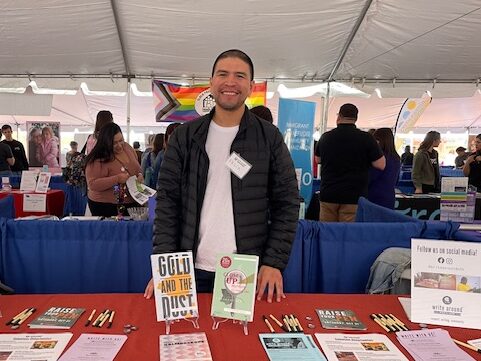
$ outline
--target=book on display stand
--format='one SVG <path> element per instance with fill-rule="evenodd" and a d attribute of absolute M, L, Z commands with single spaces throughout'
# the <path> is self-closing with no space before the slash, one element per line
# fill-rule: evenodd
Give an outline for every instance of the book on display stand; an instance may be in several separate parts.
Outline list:
<path fill-rule="evenodd" d="M 154 292 L 156 307 L 157 321 L 165 321 L 166 327 L 166 334 L 170 334 L 170 328 L 175 320 L 185 319 L 193 324 L 194 328 L 199 329 L 198 319 L 199 317 L 192 251 L 184 252 L 157 254 L 151 255 L 151 260 L 154 288 Z"/>
<path fill-rule="evenodd" d="M 239 322 L 243 325 L 244 334 L 248 335 L 248 323 L 253 321 L 255 298 L 259 256 L 238 254 L 218 255 L 215 275 L 213 295 L 211 310 L 211 315 L 214 321 L 213 326 L 214 330 L 218 329 L 219 325 L 227 320 L 232 319 L 234 323 Z"/>

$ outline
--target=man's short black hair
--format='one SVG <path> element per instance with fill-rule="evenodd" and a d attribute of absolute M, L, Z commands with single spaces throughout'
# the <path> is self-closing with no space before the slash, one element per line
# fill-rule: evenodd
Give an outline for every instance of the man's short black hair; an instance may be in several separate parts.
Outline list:
<path fill-rule="evenodd" d="M 140 143 L 138 141 L 134 141 L 133 144 L 133 148 L 135 149 L 139 149 L 140 147 Z"/>
<path fill-rule="evenodd" d="M 1 129 L 2 131 L 7 130 L 7 129 L 12 130 L 11 126 L 7 124 L 6 124 L 4 125 L 3 125 Z"/>
<path fill-rule="evenodd" d="M 249 66 L 251 74 L 251 82 L 254 78 L 254 68 L 253 63 L 251 59 L 247 54 L 240 50 L 236 49 L 231 49 L 221 53 L 216 59 L 213 65 L 212 72 L 212 78 L 214 75 L 215 69 L 217 64 L 221 59 L 228 58 L 238 58 L 245 62 Z"/>
<path fill-rule="evenodd" d="M 341 117 L 351 119 L 357 120 L 358 114 L 358 108 L 354 105 L 350 103 L 346 103 L 340 107 L 339 114 Z"/>

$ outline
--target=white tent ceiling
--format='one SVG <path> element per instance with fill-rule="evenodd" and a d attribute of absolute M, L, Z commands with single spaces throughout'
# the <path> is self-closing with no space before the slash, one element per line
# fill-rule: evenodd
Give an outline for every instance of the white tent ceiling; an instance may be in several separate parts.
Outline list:
<path fill-rule="evenodd" d="M 241 48 L 253 58 L 256 78 L 280 82 L 302 82 L 307 85 L 320 82 L 338 80 L 353 85 L 368 93 L 379 87 L 384 97 L 418 97 L 428 88 L 435 97 L 469 97 L 474 94 L 481 71 L 481 41 L 481 4 L 479 0 L 402 0 L 302 0 L 294 3 L 290 0 L 240 1 L 206 0 L 202 1 L 142 0 L 1 0 L 0 5 L 0 88 L 22 91 L 33 79 L 40 88 L 77 89 L 84 80 L 91 90 L 126 91 L 128 77 L 143 91 L 149 91 L 151 77 L 198 81 L 209 77 L 213 60 L 218 53 L 229 48 Z M 97 110 L 105 105 L 111 107 L 120 119 L 125 119 L 125 98 L 108 97 L 101 100 L 78 93 L 67 100 L 66 96 L 54 96 L 51 117 L 77 125 L 92 123 Z M 132 101 L 132 125 L 151 124 L 151 105 L 149 97 Z M 473 119 L 462 118 L 456 126 L 463 126 Z M 0 117 L 1 121 L 11 121 L 11 117 Z M 21 123 L 26 117 L 20 116 L 15 119 Z"/>

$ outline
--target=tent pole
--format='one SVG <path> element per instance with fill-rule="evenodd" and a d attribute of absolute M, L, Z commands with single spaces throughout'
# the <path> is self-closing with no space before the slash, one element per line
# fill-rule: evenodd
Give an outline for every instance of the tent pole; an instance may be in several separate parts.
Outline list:
<path fill-rule="evenodd" d="M 327 82 L 326 92 L 323 103 L 323 112 L 320 126 L 319 130 L 321 135 L 325 133 L 327 129 L 328 113 L 329 109 L 330 89 L 330 82 Z"/>
<path fill-rule="evenodd" d="M 130 143 L 130 119 L 131 103 L 130 105 L 131 99 L 131 94 L 130 90 L 131 86 L 131 77 L 128 77 L 127 84 L 127 117 L 126 121 L 127 127 L 127 143 L 131 144 Z"/>
<path fill-rule="evenodd" d="M 367 0 L 364 5 L 346 41 L 342 49 L 340 54 L 337 59 L 335 64 L 331 71 L 327 80 L 328 82 L 333 80 L 335 75 L 339 68 L 346 54 L 364 19 L 371 5 L 372 0 Z"/>

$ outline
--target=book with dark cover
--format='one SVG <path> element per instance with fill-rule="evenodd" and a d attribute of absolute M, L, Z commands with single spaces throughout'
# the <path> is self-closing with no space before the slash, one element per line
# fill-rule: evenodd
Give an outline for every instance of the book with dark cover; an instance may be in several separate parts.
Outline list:
<path fill-rule="evenodd" d="M 323 309 L 316 309 L 316 311 L 320 320 L 322 327 L 326 329 L 332 329 L 355 330 L 367 330 L 366 326 L 358 319 L 355 313 L 351 310 L 333 309 L 335 310 Z"/>
<path fill-rule="evenodd" d="M 55 307 L 51 307 L 46 311 L 34 320 L 27 325 L 31 328 L 40 328 L 63 329 L 67 329 L 71 328 L 84 312 L 86 310 L 83 308 Z"/>

